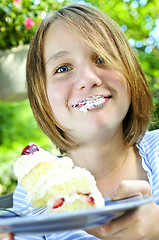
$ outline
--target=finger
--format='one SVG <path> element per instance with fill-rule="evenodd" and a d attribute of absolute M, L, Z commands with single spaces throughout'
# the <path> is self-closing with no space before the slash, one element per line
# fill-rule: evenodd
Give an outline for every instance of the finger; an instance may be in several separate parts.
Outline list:
<path fill-rule="evenodd" d="M 101 226 L 98 230 L 98 235 L 103 238 L 101 239 L 107 239 L 104 237 L 109 237 L 109 236 L 116 239 L 127 239 L 131 240 L 138 239 L 146 239 L 143 237 L 148 235 L 151 236 L 152 234 L 152 230 L 153 222 L 152 217 L 151 215 L 149 219 L 145 218 L 144 212 L 145 213 L 149 212 L 149 209 L 153 209 L 156 210 L 156 205 L 158 209 L 158 206 L 154 203 L 150 203 L 150 204 L 142 206 L 133 210 L 128 211 L 122 216 L 114 220 L 110 223 L 106 225 Z M 151 225 L 152 222 L 152 226 Z"/>
<path fill-rule="evenodd" d="M 100 239 L 107 240 L 118 240 L 119 238 L 118 237 L 108 236 L 105 235 L 105 232 L 102 233 L 101 231 L 103 231 L 103 228 L 101 227 L 96 227 L 92 229 L 87 230 L 89 229 L 85 230 L 85 231 L 90 234 Z"/>
<path fill-rule="evenodd" d="M 147 181 L 139 180 L 125 180 L 121 182 L 120 183 L 117 187 L 110 195 L 110 197 L 114 200 L 116 200 L 130 197 L 140 195 L 151 195 L 151 188 L 148 182 Z"/>
<path fill-rule="evenodd" d="M 10 233 L 0 233 L 0 240 L 14 240 L 14 238 L 12 234 Z"/>
<path fill-rule="evenodd" d="M 94 230 L 96 234 L 95 236 L 96 236 L 101 239 L 112 239 L 116 240 L 117 239 L 128 240 L 141 239 L 145 239 L 145 236 L 147 237 L 146 239 L 159 239 L 158 237 L 154 238 L 154 236 L 158 236 L 158 224 L 156 229 L 156 222 L 158 222 L 159 214 L 158 215 L 159 211 L 157 204 L 153 202 L 139 207 L 133 210 L 128 211 L 122 216 L 117 219 L 112 220 L 112 222 L 106 225 L 104 225 L 95 229 Z"/>
<path fill-rule="evenodd" d="M 123 216 L 118 219 L 113 220 L 108 224 L 104 225 L 94 229 L 95 233 L 96 231 L 96 236 L 101 237 L 110 237 L 119 238 L 118 233 L 119 233 L 124 230 L 128 228 L 130 224 L 133 224 L 134 220 L 133 221 L 134 215 L 135 210 L 131 210 L 131 211 L 126 212 Z"/>

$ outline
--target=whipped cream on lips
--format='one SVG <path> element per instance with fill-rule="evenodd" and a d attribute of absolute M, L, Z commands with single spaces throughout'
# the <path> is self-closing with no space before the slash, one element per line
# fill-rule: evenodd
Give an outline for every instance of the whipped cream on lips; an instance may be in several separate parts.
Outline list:
<path fill-rule="evenodd" d="M 97 95 L 89 97 L 88 97 L 79 101 L 76 103 L 72 104 L 72 107 L 77 108 L 81 111 L 85 112 L 89 112 L 87 111 L 103 107 L 109 100 L 113 96 L 109 95 Z"/>

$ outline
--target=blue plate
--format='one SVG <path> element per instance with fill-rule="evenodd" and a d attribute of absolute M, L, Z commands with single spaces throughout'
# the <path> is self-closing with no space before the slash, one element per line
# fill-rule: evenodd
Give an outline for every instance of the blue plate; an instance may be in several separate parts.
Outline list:
<path fill-rule="evenodd" d="M 153 201 L 153 197 L 141 196 L 138 196 L 130 198 L 117 201 L 105 201 L 105 207 L 96 209 L 80 210 L 75 211 L 67 213 L 45 214 L 37 216 L 16 217 L 0 218 L 0 232 L 11 232 L 17 234 L 23 235 L 27 234 L 42 234 L 49 233 L 58 232 L 77 229 L 86 229 L 102 225 L 109 222 L 113 219 L 118 217 L 124 214 L 128 210 L 136 208 L 142 205 L 147 204 Z"/>

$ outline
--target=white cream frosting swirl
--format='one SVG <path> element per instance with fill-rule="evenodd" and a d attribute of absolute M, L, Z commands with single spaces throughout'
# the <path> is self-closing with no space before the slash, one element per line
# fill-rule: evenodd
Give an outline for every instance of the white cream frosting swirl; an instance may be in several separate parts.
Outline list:
<path fill-rule="evenodd" d="M 73 160 L 68 157 L 64 157 L 60 158 L 48 152 L 41 148 L 39 148 L 39 151 L 37 151 L 28 155 L 23 155 L 17 159 L 17 160 L 14 165 L 13 169 L 14 173 L 18 179 L 19 180 L 20 180 L 33 169 L 40 163 L 43 162 L 54 162 L 55 169 L 56 168 L 58 168 L 71 169 L 74 165 L 72 161 Z"/>

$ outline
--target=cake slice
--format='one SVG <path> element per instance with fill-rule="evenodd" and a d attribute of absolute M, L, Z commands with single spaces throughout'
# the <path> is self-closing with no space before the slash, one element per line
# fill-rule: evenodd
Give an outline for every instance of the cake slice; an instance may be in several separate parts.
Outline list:
<path fill-rule="evenodd" d="M 98 189 L 97 190 L 96 182 L 92 174 L 88 171 L 86 169 L 74 166 L 72 159 L 66 156 L 62 157 L 58 157 L 46 151 L 40 147 L 34 144 L 30 144 L 25 147 L 22 153 L 21 157 L 19 157 L 14 165 L 14 172 L 19 181 L 24 188 L 27 194 L 27 199 L 29 203 L 35 208 L 42 207 L 47 207 L 49 212 L 66 212 L 80 209 L 95 208 L 104 207 L 104 199 Z"/>

